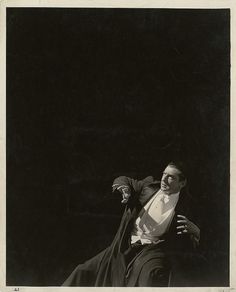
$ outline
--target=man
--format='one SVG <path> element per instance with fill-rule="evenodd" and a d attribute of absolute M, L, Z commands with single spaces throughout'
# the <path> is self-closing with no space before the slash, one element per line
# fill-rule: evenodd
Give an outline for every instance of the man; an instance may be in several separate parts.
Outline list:
<path fill-rule="evenodd" d="M 176 263 L 181 262 L 185 255 L 190 253 L 198 246 L 200 238 L 200 230 L 194 222 L 189 220 L 191 215 L 190 208 L 190 197 L 182 191 L 186 185 L 187 181 L 182 165 L 172 162 L 168 164 L 163 173 L 160 184 L 150 176 L 140 181 L 127 177 L 123 176 L 116 178 L 112 186 L 114 193 L 120 193 L 122 196 L 122 203 L 126 205 L 125 210 L 119 228 L 111 245 L 99 254 L 76 268 L 62 286 L 125 286 L 129 287 L 136 286 L 144 287 L 159 286 L 168 286 L 170 278 L 171 271 Z M 178 267 L 182 266 L 177 264 Z"/>

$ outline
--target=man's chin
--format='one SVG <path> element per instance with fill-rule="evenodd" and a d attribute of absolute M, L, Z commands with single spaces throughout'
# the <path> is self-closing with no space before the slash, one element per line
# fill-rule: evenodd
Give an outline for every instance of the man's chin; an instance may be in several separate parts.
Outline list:
<path fill-rule="evenodd" d="M 166 193 L 170 192 L 169 191 L 169 188 L 164 186 L 161 186 L 161 190 Z"/>

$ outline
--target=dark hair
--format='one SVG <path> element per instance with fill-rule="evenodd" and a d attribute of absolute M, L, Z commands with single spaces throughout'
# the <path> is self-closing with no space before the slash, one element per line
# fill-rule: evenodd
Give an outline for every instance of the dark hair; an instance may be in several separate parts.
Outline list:
<path fill-rule="evenodd" d="M 181 173 L 179 174 L 179 178 L 181 181 L 186 180 L 186 165 L 181 161 L 172 161 L 168 163 L 168 166 L 170 166 L 174 167 L 180 171 Z"/>

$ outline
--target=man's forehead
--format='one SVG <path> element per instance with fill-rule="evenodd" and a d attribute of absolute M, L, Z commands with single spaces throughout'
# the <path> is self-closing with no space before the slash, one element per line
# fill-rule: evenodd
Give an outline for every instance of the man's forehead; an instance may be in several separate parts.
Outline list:
<path fill-rule="evenodd" d="M 177 175 L 181 174 L 181 171 L 174 166 L 168 165 L 164 170 L 164 172 L 172 175 Z"/>

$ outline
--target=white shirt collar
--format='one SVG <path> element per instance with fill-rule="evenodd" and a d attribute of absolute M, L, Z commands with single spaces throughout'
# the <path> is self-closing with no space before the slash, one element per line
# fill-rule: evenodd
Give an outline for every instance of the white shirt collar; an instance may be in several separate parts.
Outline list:
<path fill-rule="evenodd" d="M 171 195 L 166 194 L 160 189 L 157 194 L 157 197 L 159 197 L 163 198 L 164 202 L 166 203 L 170 201 L 174 201 L 178 199 L 179 195 L 180 192 L 169 194 Z"/>

